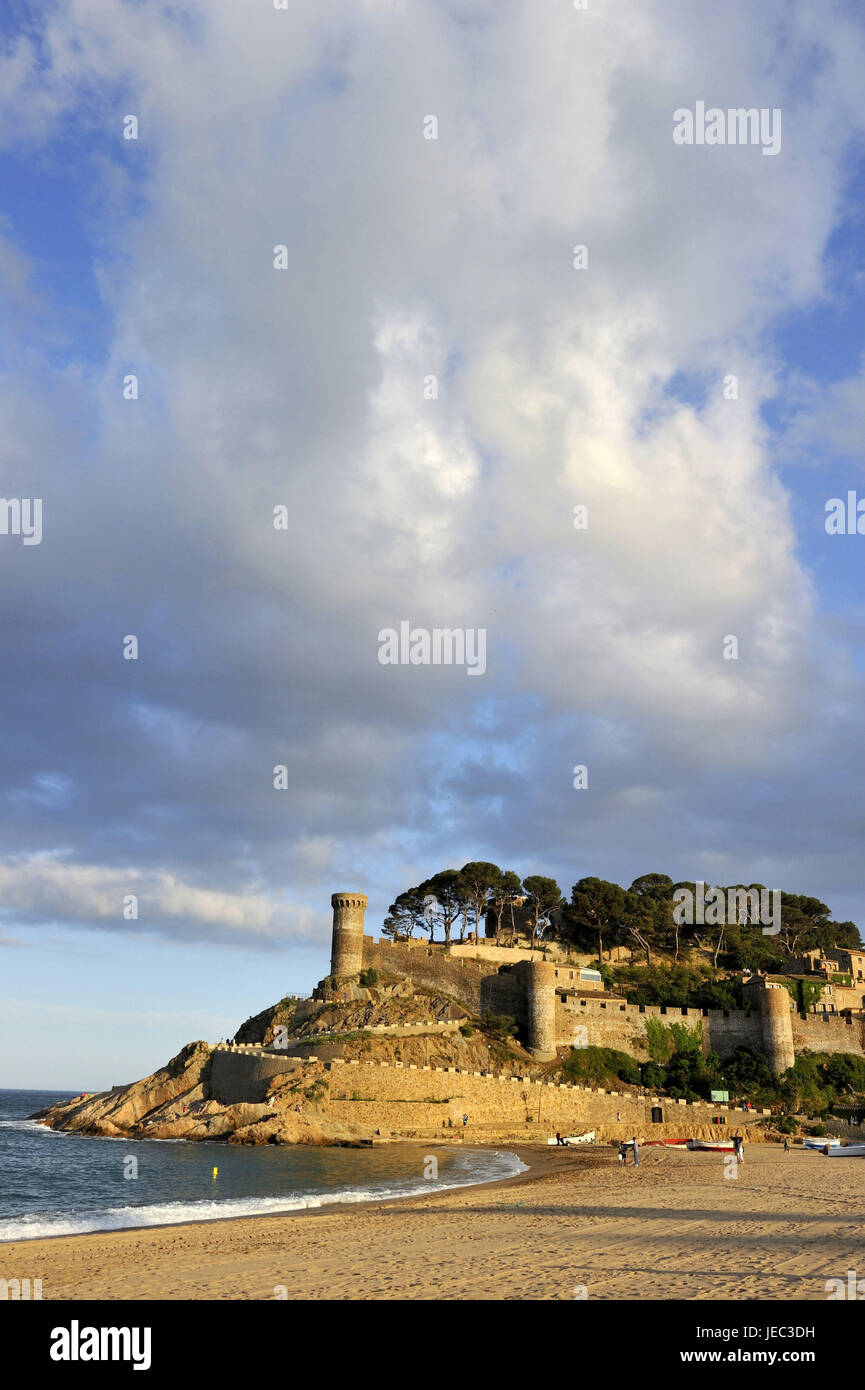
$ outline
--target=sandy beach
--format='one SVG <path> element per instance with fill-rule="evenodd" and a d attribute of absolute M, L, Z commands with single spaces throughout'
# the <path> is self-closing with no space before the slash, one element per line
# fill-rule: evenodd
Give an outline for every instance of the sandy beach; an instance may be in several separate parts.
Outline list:
<path fill-rule="evenodd" d="M 738 1178 L 725 1177 L 724 1156 L 644 1148 L 640 1167 L 617 1168 L 614 1151 L 563 1151 L 513 1146 L 531 1171 L 509 1180 L 402 1200 L 300 1213 L 8 1243 L 0 1247 L 0 1277 L 42 1278 L 44 1299 L 400 1299 L 684 1299 L 825 1300 L 827 1278 L 845 1278 L 849 1269 L 865 1271 L 865 1161 L 835 1160 L 767 1145 L 749 1145 Z"/>

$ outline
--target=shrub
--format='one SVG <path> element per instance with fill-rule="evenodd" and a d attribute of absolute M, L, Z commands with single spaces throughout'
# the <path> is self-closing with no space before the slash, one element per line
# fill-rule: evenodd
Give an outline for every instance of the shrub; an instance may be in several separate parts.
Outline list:
<path fill-rule="evenodd" d="M 512 1016 L 504 1014 L 499 1015 L 487 1012 L 484 1016 L 484 1021 L 488 1029 L 493 1032 L 505 1037 L 515 1036 L 517 1032 L 515 1021 Z"/>
<path fill-rule="evenodd" d="M 669 1031 L 659 1018 L 648 1016 L 645 1020 L 646 1037 L 650 1057 L 652 1062 L 659 1065 L 666 1063 L 671 1057 L 673 1050 L 673 1038 Z"/>
<path fill-rule="evenodd" d="M 663 1067 L 652 1061 L 642 1065 L 640 1069 L 641 1081 L 644 1087 L 651 1090 L 662 1090 L 666 1081 L 666 1075 Z"/>
<path fill-rule="evenodd" d="M 598 969 L 601 975 L 605 989 L 612 990 L 615 984 L 615 972 L 607 962 L 598 962 Z"/>
<path fill-rule="evenodd" d="M 622 1081 L 630 1085 L 640 1085 L 640 1070 L 636 1061 L 623 1052 L 614 1049 L 593 1047 L 572 1049 L 562 1064 L 561 1072 L 564 1078 L 577 1084 L 597 1086 L 606 1086 L 613 1081 Z"/>

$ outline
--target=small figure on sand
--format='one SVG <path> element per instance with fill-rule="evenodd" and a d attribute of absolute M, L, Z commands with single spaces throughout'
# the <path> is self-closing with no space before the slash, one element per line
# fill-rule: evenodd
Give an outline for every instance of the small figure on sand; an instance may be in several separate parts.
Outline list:
<path fill-rule="evenodd" d="M 789 1153 L 790 1149 L 789 1138 L 785 1136 L 784 1140 L 783 1149 L 784 1153 Z"/>
<path fill-rule="evenodd" d="M 633 1160 L 634 1166 L 639 1166 L 639 1145 L 636 1136 L 632 1136 L 633 1154 Z"/>
<path fill-rule="evenodd" d="M 741 1135 L 734 1136 L 734 1143 L 735 1157 L 739 1163 L 744 1163 L 744 1143 Z"/>
<path fill-rule="evenodd" d="M 557 1131 L 555 1137 L 557 1146 L 563 1146 L 567 1147 L 567 1141 L 562 1137 L 561 1133 Z"/>
<path fill-rule="evenodd" d="M 626 1149 L 624 1143 L 621 1143 L 618 1148 L 617 1157 L 617 1162 L 619 1166 L 623 1166 L 624 1164 Z"/>

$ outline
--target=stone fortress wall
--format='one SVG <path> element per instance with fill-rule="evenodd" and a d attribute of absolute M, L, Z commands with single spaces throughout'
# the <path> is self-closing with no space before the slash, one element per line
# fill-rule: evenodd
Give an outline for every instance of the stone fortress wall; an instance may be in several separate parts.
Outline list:
<path fill-rule="evenodd" d="M 462 1127 L 462 1116 L 468 1114 L 471 1131 L 522 1132 L 532 1126 L 574 1133 L 600 1127 L 626 1138 L 625 1130 L 649 1137 L 678 1137 L 681 1130 L 692 1133 L 696 1125 L 721 1137 L 769 1115 L 770 1111 L 747 1111 L 724 1104 L 680 1101 L 512 1076 L 505 1077 L 455 1068 L 336 1058 L 322 1063 L 320 1056 L 291 1056 L 255 1044 L 222 1045 L 213 1049 L 209 1088 L 212 1098 L 226 1104 L 265 1100 L 270 1079 L 314 1063 L 323 1066 L 327 1087 L 326 1109 L 331 1118 L 353 1125 L 395 1133 L 416 1131 L 422 1134 Z"/>
<path fill-rule="evenodd" d="M 517 1130 L 533 1125 L 574 1133 L 592 1128 L 621 1126 L 648 1137 L 668 1137 L 666 1132 L 677 1127 L 711 1126 L 721 1118 L 726 1124 L 716 1127 L 718 1137 L 768 1116 L 770 1111 L 750 1112 L 726 1105 L 673 1100 L 514 1077 L 495 1076 L 458 1069 L 334 1059 L 327 1067 L 330 1089 L 329 1110 L 336 1118 L 359 1124 L 375 1115 L 375 1122 L 392 1130 L 462 1127 L 462 1115 L 468 1114 L 470 1126 Z"/>
<path fill-rule="evenodd" d="M 794 1049 L 799 1052 L 806 1048 L 813 1052 L 848 1052 L 860 1056 L 865 1056 L 865 1016 L 853 1017 L 816 1013 L 804 1017 L 793 1011 L 792 1026 Z"/>
<path fill-rule="evenodd" d="M 272 1052 L 255 1045 L 230 1046 L 222 1045 L 212 1049 L 208 1085 L 211 1098 L 223 1104 L 229 1105 L 244 1102 L 259 1103 L 265 1100 L 269 1084 L 273 1077 L 295 1070 L 303 1061 L 293 1054 Z"/>
<path fill-rule="evenodd" d="M 373 967 L 383 974 L 409 975 L 419 986 L 449 995 L 475 1014 L 509 1014 L 527 1032 L 530 1047 L 540 1059 L 550 1056 L 550 1027 L 555 1031 L 555 1046 L 572 1046 L 578 1037 L 583 1045 L 614 1048 L 644 1061 L 647 1056 L 645 1020 L 650 1017 L 702 1027 L 704 1049 L 725 1056 L 741 1045 L 765 1054 L 776 1072 L 791 1066 L 797 1051 L 848 1052 L 865 1057 L 865 1018 L 815 1013 L 801 1018 L 786 987 L 757 978 L 746 988 L 751 1000 L 751 1009 L 730 1011 L 630 1005 L 609 996 L 596 998 L 574 992 L 579 984 L 579 969 L 554 960 L 543 963 L 542 973 L 548 1000 L 541 1002 L 539 978 L 533 985 L 542 956 L 536 952 L 534 961 L 522 950 L 512 962 L 499 960 L 505 948 L 498 948 L 492 960 L 483 946 L 477 955 L 462 947 L 453 955 L 443 946 L 423 942 L 393 942 L 361 935 L 362 968 Z"/>

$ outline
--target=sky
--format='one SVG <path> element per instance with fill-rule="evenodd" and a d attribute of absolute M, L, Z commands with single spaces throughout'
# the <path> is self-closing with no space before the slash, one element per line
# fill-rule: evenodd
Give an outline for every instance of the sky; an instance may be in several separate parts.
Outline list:
<path fill-rule="evenodd" d="M 148 1074 L 194 1038 L 218 1039 L 288 991 L 306 992 L 328 971 L 332 891 L 368 893 L 367 929 L 375 936 L 395 894 L 441 868 L 480 858 L 570 885 L 589 874 L 627 884 L 650 870 L 711 882 L 757 882 L 823 898 L 838 919 L 865 924 L 862 703 L 865 537 L 826 534 L 826 501 L 863 494 L 863 221 L 865 20 L 847 0 L 733 0 L 724 7 L 672 0 L 338 0 L 270 0 L 10 2 L 0 30 L 0 496 L 42 500 L 41 541 L 0 533 L 0 1086 L 97 1089 Z M 486 668 L 381 663 L 379 633 L 401 624 L 486 632 Z M 675 143 L 674 112 L 697 106 L 780 111 L 781 145 Z"/>

